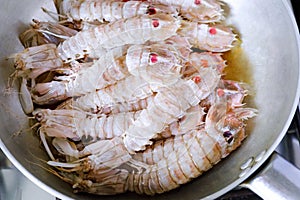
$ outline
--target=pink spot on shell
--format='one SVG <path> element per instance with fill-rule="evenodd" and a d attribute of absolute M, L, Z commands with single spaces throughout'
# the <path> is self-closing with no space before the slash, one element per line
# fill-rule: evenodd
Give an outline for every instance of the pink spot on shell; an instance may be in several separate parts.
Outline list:
<path fill-rule="evenodd" d="M 224 90 L 222 89 L 217 89 L 217 95 L 220 97 L 224 96 L 225 94 Z"/>
<path fill-rule="evenodd" d="M 201 0 L 196 0 L 193 2 L 197 5 L 200 5 L 201 4 Z"/>
<path fill-rule="evenodd" d="M 201 80 L 200 76 L 196 76 L 191 79 L 197 84 L 201 82 Z"/>
<path fill-rule="evenodd" d="M 150 59 L 151 63 L 156 63 L 158 60 L 158 55 L 154 53 L 151 53 L 150 55 Z"/>
<path fill-rule="evenodd" d="M 213 27 L 209 29 L 209 33 L 213 35 L 215 35 L 217 32 L 216 28 Z"/>
<path fill-rule="evenodd" d="M 159 20 L 157 19 L 152 19 L 152 24 L 154 28 L 158 27 L 159 25 Z"/>
<path fill-rule="evenodd" d="M 200 60 L 201 66 L 206 67 L 208 67 L 209 63 L 208 64 L 208 60 L 204 59 L 202 59 Z"/>

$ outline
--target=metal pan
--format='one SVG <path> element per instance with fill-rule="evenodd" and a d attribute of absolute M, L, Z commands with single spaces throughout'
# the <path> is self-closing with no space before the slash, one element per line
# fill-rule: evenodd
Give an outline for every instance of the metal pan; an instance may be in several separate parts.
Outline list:
<path fill-rule="evenodd" d="M 259 195 L 266 197 L 271 194 L 278 194 L 274 187 L 269 187 L 270 183 L 256 181 L 262 180 L 261 176 L 265 176 L 271 173 L 271 177 L 280 177 L 279 186 L 281 193 L 290 191 L 289 196 L 279 195 L 278 199 L 284 197 L 291 199 L 298 197 L 300 189 L 293 185 L 293 177 L 297 177 L 299 171 L 295 170 L 293 175 L 282 182 L 284 175 L 291 173 L 286 171 L 282 173 L 278 171 L 277 164 L 283 160 L 276 155 L 273 155 L 271 164 L 261 172 L 258 179 L 246 179 L 251 175 L 270 157 L 276 147 L 280 142 L 288 128 L 294 114 L 299 98 L 299 37 L 297 27 L 290 8 L 287 2 L 283 0 L 225 0 L 226 6 L 229 7 L 227 23 L 233 26 L 240 35 L 242 40 L 241 51 L 235 52 L 241 65 L 251 72 L 247 77 L 254 89 L 254 95 L 250 99 L 249 104 L 259 109 L 259 115 L 253 121 L 252 128 L 248 130 L 251 134 L 239 149 L 199 178 L 173 191 L 152 197 L 143 197 L 132 194 L 118 195 L 118 199 L 206 199 L 213 199 L 241 184 L 253 189 L 263 187 L 269 189 L 273 192 L 257 191 Z M 48 160 L 47 156 L 40 146 L 38 140 L 28 128 L 28 117 L 24 115 L 18 100 L 18 88 L 12 88 L 9 95 L 6 90 L 8 75 L 13 72 L 13 65 L 11 61 L 4 58 L 23 49 L 17 38 L 19 33 L 25 29 L 25 25 L 34 17 L 41 19 L 41 6 L 45 6 L 51 1 L 39 0 L 10 1 L 0 0 L 1 29 L 0 34 L 1 47 L 0 58 L 0 85 L 1 89 L 0 102 L 0 139 L 0 147 L 17 168 L 31 180 L 53 195 L 63 199 L 113 199 L 117 197 L 104 197 L 82 194 L 74 194 L 70 186 L 40 167 L 46 164 L 41 160 Z M 26 130 L 15 136 L 21 129 Z M 287 167 L 291 167 L 287 162 Z"/>

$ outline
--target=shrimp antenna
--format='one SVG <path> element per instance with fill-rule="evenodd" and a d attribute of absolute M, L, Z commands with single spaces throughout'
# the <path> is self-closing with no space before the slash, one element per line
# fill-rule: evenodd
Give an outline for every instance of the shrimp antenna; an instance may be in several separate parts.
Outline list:
<path fill-rule="evenodd" d="M 54 19 L 57 20 L 57 17 L 64 18 L 62 19 L 66 19 L 69 18 L 65 15 L 60 14 L 56 12 L 45 9 L 47 8 L 41 7 L 42 11 L 44 12 Z"/>
<path fill-rule="evenodd" d="M 34 19 L 32 19 L 33 23 L 32 25 L 34 29 L 35 28 L 37 32 L 43 33 L 54 36 L 55 37 L 63 39 L 67 39 L 70 37 L 68 36 L 60 35 L 47 30 L 40 29 L 38 28 L 40 23 L 38 20 Z M 49 12 L 51 12 L 50 10 Z"/>
<path fill-rule="evenodd" d="M 40 138 L 44 146 L 46 151 L 50 158 L 50 159 L 54 161 L 55 159 L 52 153 L 46 140 L 46 138 L 45 134 L 41 131 L 39 129 L 40 137 Z"/>

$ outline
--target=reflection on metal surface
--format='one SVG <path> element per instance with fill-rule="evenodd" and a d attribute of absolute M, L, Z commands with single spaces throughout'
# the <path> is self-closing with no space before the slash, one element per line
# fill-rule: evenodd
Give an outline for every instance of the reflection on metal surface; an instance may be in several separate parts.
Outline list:
<path fill-rule="evenodd" d="M 255 164 L 259 162 L 263 159 L 266 152 L 266 150 L 263 151 L 256 156 L 255 157 L 251 157 L 247 160 L 240 166 L 241 172 L 239 175 L 239 177 L 242 177 L 248 173 Z"/>
<path fill-rule="evenodd" d="M 241 172 L 239 175 L 240 178 L 245 176 L 247 174 L 249 174 L 247 173 L 251 170 L 251 166 L 250 166 L 246 168 L 242 171 Z"/>
<path fill-rule="evenodd" d="M 256 162 L 260 162 L 263 158 L 267 151 L 265 150 L 263 151 L 259 154 L 256 156 L 254 161 Z"/>
<path fill-rule="evenodd" d="M 254 159 L 254 157 L 253 159 L 252 157 L 248 159 L 245 163 L 241 165 L 240 169 L 243 170 L 244 170 L 249 167 L 250 167 Z"/>

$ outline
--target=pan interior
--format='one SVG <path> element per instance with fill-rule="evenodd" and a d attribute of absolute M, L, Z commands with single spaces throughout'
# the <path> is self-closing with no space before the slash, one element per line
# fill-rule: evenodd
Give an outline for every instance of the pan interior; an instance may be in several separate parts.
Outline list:
<path fill-rule="evenodd" d="M 249 72 L 244 77 L 253 89 L 248 99 L 249 104 L 259 110 L 259 115 L 253 120 L 248 128 L 250 135 L 240 148 L 205 174 L 190 183 L 171 192 L 153 197 L 143 197 L 133 194 L 119 195 L 118 199 L 131 199 L 136 198 L 143 199 L 164 199 L 168 198 L 185 199 L 196 199 L 208 197 L 214 197 L 234 187 L 244 179 L 239 177 L 241 171 L 240 166 L 250 158 L 256 158 L 264 153 L 263 159 L 272 152 L 283 136 L 291 120 L 298 96 L 297 92 L 299 76 L 299 50 L 296 26 L 294 21 L 285 1 L 263 0 L 254 0 L 250 2 L 246 0 L 225 0 L 226 13 L 228 18 L 227 23 L 233 27 L 240 36 L 242 43 L 239 51 L 235 51 L 235 65 Z M 33 181 L 57 197 L 64 198 L 68 197 L 76 199 L 80 198 L 89 199 L 112 199 L 112 197 L 97 197 L 90 195 L 76 195 L 72 193 L 70 186 L 60 180 L 42 168 L 46 166 L 44 161 L 49 159 L 41 149 L 38 140 L 28 128 L 28 117 L 22 113 L 22 109 L 18 101 L 18 87 L 16 86 L 7 90 L 7 78 L 13 71 L 13 64 L 11 59 L 7 61 L 6 57 L 23 49 L 18 39 L 18 34 L 23 31 L 32 18 L 37 17 L 38 20 L 42 20 L 41 7 L 49 7 L 49 1 L 41 0 L 7 1 L 1 0 L 1 21 L 2 27 L 0 31 L 1 46 L 0 57 L 1 76 L 0 83 L 2 93 L 0 102 L 1 110 L 0 124 L 1 128 L 0 139 L 0 146 L 18 168 Z M 23 129 L 22 133 L 18 132 Z"/>

